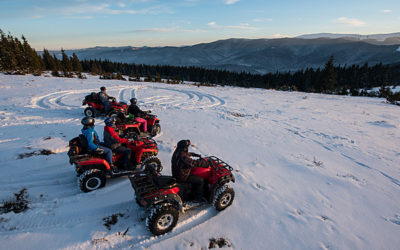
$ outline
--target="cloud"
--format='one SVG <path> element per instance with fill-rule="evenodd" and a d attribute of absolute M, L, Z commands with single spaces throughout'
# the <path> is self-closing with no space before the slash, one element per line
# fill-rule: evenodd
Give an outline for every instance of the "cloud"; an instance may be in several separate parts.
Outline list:
<path fill-rule="evenodd" d="M 82 14 L 101 14 L 110 15 L 129 14 L 133 15 L 138 14 L 154 14 L 167 13 L 172 14 L 173 12 L 168 8 L 161 6 L 155 6 L 147 8 L 141 9 L 115 9 L 111 8 L 110 4 L 105 3 L 97 5 L 90 4 L 84 3 L 86 4 L 82 4 L 68 7 L 63 10 L 63 13 L 67 15 Z M 124 8 L 125 4 L 120 1 L 119 7 Z"/>
<path fill-rule="evenodd" d="M 31 15 L 30 18 L 37 19 L 43 18 L 45 16 L 41 15 Z"/>
<path fill-rule="evenodd" d="M 118 2 L 117 5 L 122 8 L 126 7 L 126 4 L 122 2 Z"/>
<path fill-rule="evenodd" d="M 219 29 L 232 29 L 249 30 L 253 30 L 258 29 L 254 27 L 249 25 L 248 23 L 242 23 L 239 25 L 234 26 L 236 25 L 230 26 L 232 25 L 225 26 L 219 25 L 218 26 L 216 22 L 212 21 L 207 24 L 210 28 Z"/>
<path fill-rule="evenodd" d="M 283 38 L 284 36 L 280 34 L 274 34 L 273 33 L 272 38 Z"/>
<path fill-rule="evenodd" d="M 356 27 L 364 26 L 366 23 L 358 19 L 354 18 L 343 17 L 339 17 L 339 18 L 333 20 L 334 23 L 343 24 Z"/>
<path fill-rule="evenodd" d="M 384 10 L 379 11 L 382 13 L 391 13 L 392 11 L 393 10 L 386 9 Z"/>
<path fill-rule="evenodd" d="M 78 19 L 87 20 L 95 18 L 92 16 L 69 16 L 66 18 L 73 19 Z"/>
<path fill-rule="evenodd" d="M 131 32 L 140 33 L 172 33 L 176 32 L 183 33 L 189 33 L 206 32 L 203 30 L 197 29 L 193 30 L 187 29 L 182 29 L 179 27 L 173 27 L 171 28 L 160 28 L 142 29 L 134 30 Z"/>
<path fill-rule="evenodd" d="M 274 20 L 271 18 L 262 19 L 260 18 L 255 18 L 251 21 L 256 22 L 265 22 L 266 21 L 271 22 Z"/>
<path fill-rule="evenodd" d="M 229 5 L 234 4 L 240 1 L 241 0 L 224 0 L 225 4 Z"/>

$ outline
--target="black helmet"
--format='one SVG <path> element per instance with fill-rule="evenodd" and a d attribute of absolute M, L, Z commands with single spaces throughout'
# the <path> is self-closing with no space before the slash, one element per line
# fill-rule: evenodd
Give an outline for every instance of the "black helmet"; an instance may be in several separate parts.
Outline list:
<path fill-rule="evenodd" d="M 104 120 L 106 121 L 104 121 L 107 126 L 112 127 L 114 125 L 114 121 L 115 121 L 114 117 L 109 117 Z"/>
<path fill-rule="evenodd" d="M 82 125 L 87 126 L 93 126 L 95 121 L 94 118 L 90 117 L 84 117 L 81 121 Z"/>
<path fill-rule="evenodd" d="M 137 99 L 135 98 L 131 98 L 130 100 L 131 104 L 136 104 L 137 103 Z"/>
<path fill-rule="evenodd" d="M 106 90 L 106 87 L 103 86 L 99 89 L 102 91 Z"/>
<path fill-rule="evenodd" d="M 187 149 L 191 144 L 190 140 L 182 140 L 177 143 L 177 148 L 181 149 L 185 149 L 185 148 Z"/>

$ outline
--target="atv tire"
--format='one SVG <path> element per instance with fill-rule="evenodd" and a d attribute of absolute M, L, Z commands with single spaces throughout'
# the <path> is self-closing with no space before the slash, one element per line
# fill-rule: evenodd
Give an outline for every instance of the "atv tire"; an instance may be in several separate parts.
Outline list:
<path fill-rule="evenodd" d="M 146 224 L 150 232 L 156 236 L 170 232 L 176 225 L 179 217 L 179 213 L 178 209 L 173 206 L 172 204 L 168 203 L 163 204 L 154 206 L 151 210 L 146 220 Z"/>
<path fill-rule="evenodd" d="M 84 115 L 88 117 L 93 117 L 94 119 L 95 115 L 95 110 L 91 107 L 87 107 L 84 111 Z"/>
<path fill-rule="evenodd" d="M 163 169 L 161 162 L 158 157 L 154 156 L 151 156 L 142 161 L 141 168 L 143 170 L 145 170 L 149 164 L 151 168 L 152 166 L 154 170 L 155 170 L 156 174 L 160 173 Z"/>
<path fill-rule="evenodd" d="M 116 110 L 112 110 L 105 116 L 108 117 L 114 117 L 114 120 L 117 116 L 118 118 L 118 114 L 121 112 Z"/>
<path fill-rule="evenodd" d="M 152 130 L 150 134 L 152 137 L 153 137 L 160 133 L 161 132 L 161 128 L 159 124 L 154 124 L 152 128 Z"/>
<path fill-rule="evenodd" d="M 221 211 L 231 205 L 234 199 L 235 194 L 234 190 L 231 186 L 227 185 L 223 185 L 216 190 L 213 201 L 213 206 L 219 211 Z"/>
<path fill-rule="evenodd" d="M 78 185 L 80 189 L 84 192 L 90 192 L 101 188 L 105 186 L 106 182 L 106 177 L 102 171 L 98 169 L 90 169 L 85 171 L 79 176 L 78 181 Z"/>

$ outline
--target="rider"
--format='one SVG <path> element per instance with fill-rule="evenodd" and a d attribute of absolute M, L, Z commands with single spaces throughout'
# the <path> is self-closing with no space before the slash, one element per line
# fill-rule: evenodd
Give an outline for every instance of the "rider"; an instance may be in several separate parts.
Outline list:
<path fill-rule="evenodd" d="M 99 92 L 99 96 L 100 100 L 101 101 L 104 106 L 105 104 L 105 110 L 106 114 L 108 112 L 110 108 L 109 99 L 112 99 L 112 97 L 107 94 L 106 91 L 106 87 L 103 86 L 100 88 L 101 92 Z"/>
<path fill-rule="evenodd" d="M 94 118 L 90 117 L 84 117 L 81 121 L 82 125 L 84 125 L 84 126 L 81 131 L 87 140 L 88 144 L 88 149 L 90 152 L 103 153 L 105 154 L 106 160 L 109 164 L 114 171 L 115 167 L 112 160 L 112 151 L 108 148 L 102 145 L 100 145 L 100 141 L 97 133 L 94 129 L 94 122 L 95 122 Z"/>
<path fill-rule="evenodd" d="M 123 168 L 128 169 L 132 168 L 131 167 L 131 157 L 132 151 L 128 148 L 120 144 L 128 144 L 130 141 L 127 139 L 120 138 L 118 134 L 116 133 L 114 129 L 115 125 L 115 121 L 114 117 L 109 117 L 104 120 L 106 126 L 104 127 L 104 131 L 103 135 L 104 139 L 104 144 L 112 149 L 114 152 L 123 154 Z"/>
<path fill-rule="evenodd" d="M 137 105 L 137 99 L 135 98 L 130 99 L 130 101 L 131 104 L 128 109 L 128 114 L 130 114 L 134 116 L 136 121 L 143 124 L 143 132 L 147 132 L 147 120 L 143 118 L 148 113 L 146 112 L 141 110 Z"/>
<path fill-rule="evenodd" d="M 203 179 L 197 176 L 190 174 L 191 168 L 200 167 L 207 167 L 207 163 L 203 161 L 199 160 L 195 160 L 191 159 L 191 156 L 197 157 L 201 156 L 191 152 L 187 152 L 190 145 L 190 140 L 182 140 L 177 143 L 177 147 L 173 154 L 171 161 L 172 175 L 176 178 L 178 182 L 184 182 L 191 183 L 193 188 L 195 192 L 195 198 L 193 202 L 203 202 L 203 189 L 204 183 Z"/>

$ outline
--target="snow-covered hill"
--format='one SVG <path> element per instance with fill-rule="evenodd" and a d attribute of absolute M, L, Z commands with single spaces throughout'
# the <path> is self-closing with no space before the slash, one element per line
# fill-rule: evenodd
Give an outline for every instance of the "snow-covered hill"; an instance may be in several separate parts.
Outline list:
<path fill-rule="evenodd" d="M 226 247 L 237 249 L 398 249 L 400 242 L 400 110 L 398 106 L 386 104 L 383 99 L 339 96 L 226 87 L 197 87 L 189 85 L 168 85 L 159 83 L 106 81 L 90 76 L 86 80 L 25 76 L 11 76 L 0 74 L 0 200 L 9 200 L 24 187 L 28 191 L 29 209 L 22 213 L 0 214 L 0 249 L 107 249 L 112 248 L 189 249 L 207 249 L 212 238 L 223 238 L 229 242 Z M 180 139 L 190 139 L 194 145 L 192 151 L 206 155 L 216 155 L 234 167 L 236 197 L 231 207 L 218 214 L 213 207 L 205 207 L 182 215 L 176 228 L 166 235 L 155 238 L 145 228 L 145 212 L 135 203 L 133 190 L 127 178 L 109 180 L 105 188 L 89 193 L 83 193 L 77 188 L 74 167 L 69 165 L 66 153 L 68 141 L 80 133 L 83 111 L 81 103 L 84 96 L 104 85 L 109 93 L 125 102 L 135 95 L 143 108 L 152 110 L 161 120 L 162 133 L 156 137 L 165 174 L 170 174 L 170 158 L 176 144 Z M 96 119 L 96 130 L 102 135 L 103 119 Z M 43 148 L 57 153 L 43 156 L 39 153 Z M 104 224 L 113 217 L 118 220 L 107 228 Z"/>
<path fill-rule="evenodd" d="M 392 44 L 398 44 L 400 40 L 400 32 L 396 32 L 398 33 L 380 34 L 363 35 L 357 34 L 341 34 L 327 33 L 307 34 L 298 36 L 297 38 L 310 39 L 325 38 L 329 38 L 333 39 L 342 38 L 357 41 L 366 41 L 375 44 L 383 44 L 387 45 Z"/>
<path fill-rule="evenodd" d="M 400 37 L 387 38 L 384 42 L 377 41 L 376 38 L 385 36 L 371 36 L 375 39 L 368 39 L 362 36 L 346 37 L 330 38 L 334 34 L 317 34 L 315 38 L 311 35 L 303 37 L 310 39 L 296 38 L 261 39 L 229 39 L 189 46 L 173 47 L 168 46 L 164 47 L 101 47 L 73 50 L 68 50 L 64 52 L 70 56 L 74 53 L 81 59 L 105 59 L 115 62 L 155 65 L 192 66 L 240 72 L 246 71 L 251 73 L 260 74 L 291 71 L 296 71 L 308 68 L 322 68 L 332 54 L 335 59 L 335 64 L 342 65 L 362 65 L 366 64 L 373 65 L 381 63 L 386 64 L 398 63 L 400 59 L 397 50 L 400 44 Z M 60 51 L 53 51 L 58 57 L 62 57 Z"/>

